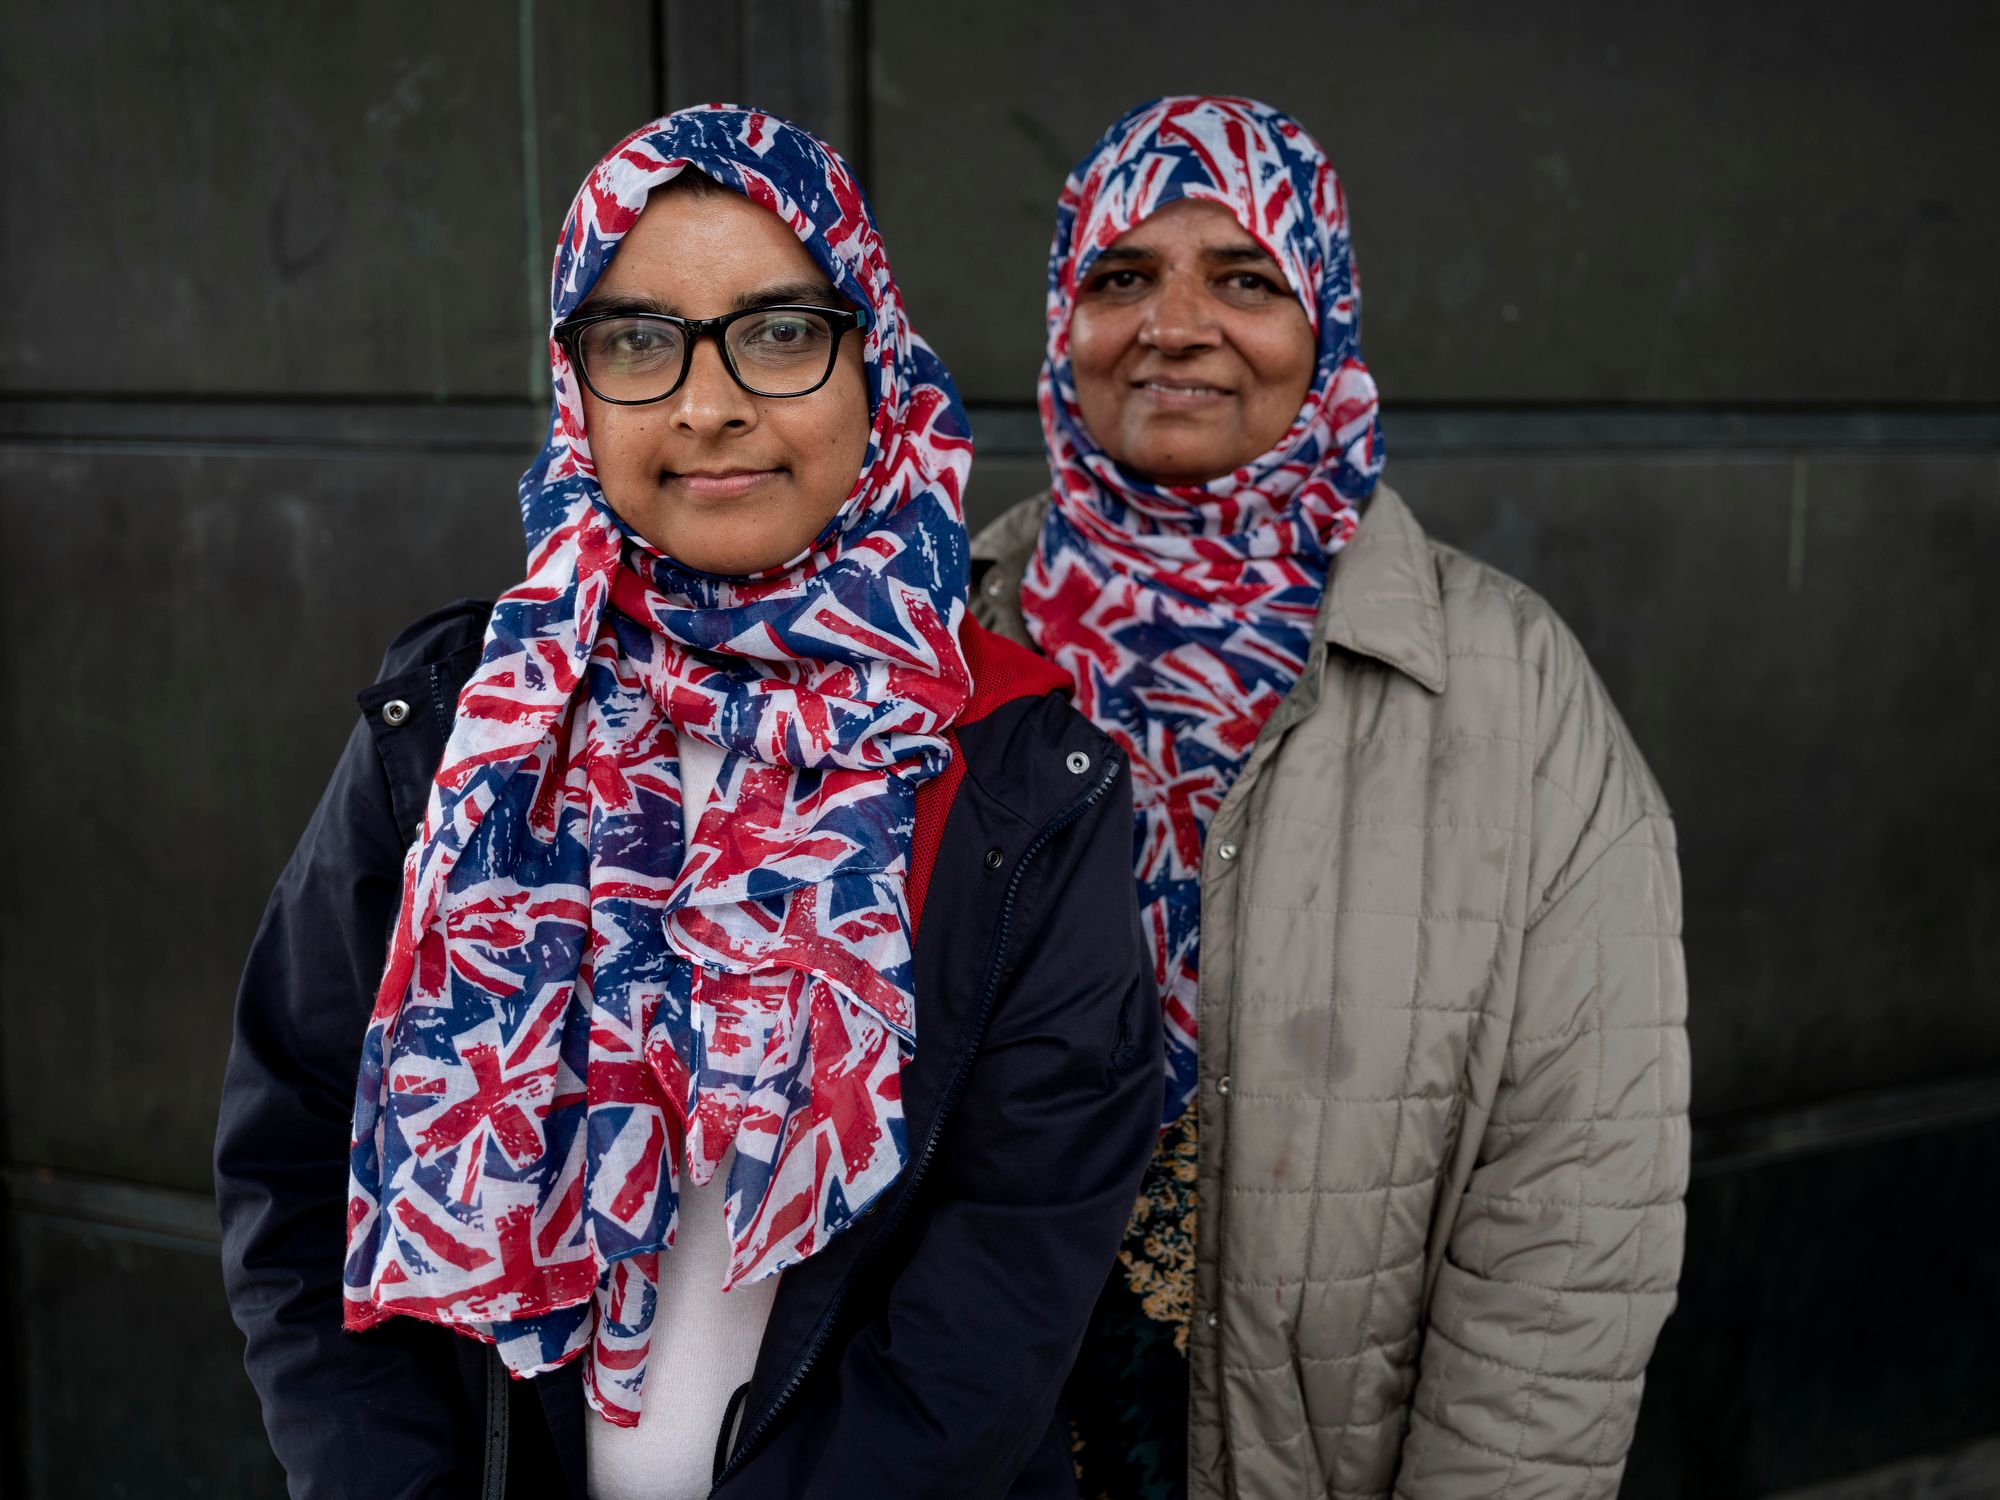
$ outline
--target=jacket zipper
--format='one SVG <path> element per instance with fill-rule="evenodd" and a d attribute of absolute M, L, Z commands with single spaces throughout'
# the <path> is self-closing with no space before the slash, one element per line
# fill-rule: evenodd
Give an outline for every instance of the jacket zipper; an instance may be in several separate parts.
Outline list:
<path fill-rule="evenodd" d="M 834 1293 L 807 1346 L 775 1400 L 737 1447 L 737 1452 L 713 1483 L 717 1490 L 743 1466 L 805 1380 L 830 1335 L 851 1285 L 868 1263 L 873 1252 L 893 1235 L 919 1188 L 933 1156 L 943 1126 L 957 1100 L 981 1042 L 1006 952 L 1013 908 L 1021 880 L 1035 857 L 1054 837 L 1096 803 L 1117 779 L 1120 764 L 1113 759 L 1096 784 L 1042 829 L 1017 861 L 1004 895 L 994 944 L 971 1034 L 947 1085 L 923 1148 L 902 1187 L 890 1216 L 882 1223 Z"/>

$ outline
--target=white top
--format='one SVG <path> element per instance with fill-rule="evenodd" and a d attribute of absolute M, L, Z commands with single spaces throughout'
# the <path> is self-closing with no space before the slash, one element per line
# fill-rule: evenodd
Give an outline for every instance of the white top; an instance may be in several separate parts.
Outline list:
<path fill-rule="evenodd" d="M 682 1176 L 675 1244 L 659 1255 L 659 1292 L 638 1426 L 620 1429 L 586 1407 L 587 1478 L 590 1500 L 702 1500 L 710 1493 L 714 1452 L 729 1398 L 751 1375 L 780 1277 L 772 1276 L 727 1293 L 721 1290 L 731 1254 L 723 1213 L 730 1162 L 726 1157 L 706 1186 L 695 1187 Z M 724 752 L 689 735 L 678 740 L 685 824 L 691 831 L 713 791 Z"/>

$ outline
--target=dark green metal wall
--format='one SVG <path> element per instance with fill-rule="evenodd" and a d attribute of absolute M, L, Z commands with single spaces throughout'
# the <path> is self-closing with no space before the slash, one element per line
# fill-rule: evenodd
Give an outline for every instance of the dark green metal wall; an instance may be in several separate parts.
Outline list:
<path fill-rule="evenodd" d="M 909 0 L 305 5 L 77 2 L 0 10 L 0 573 L 8 857 L 0 883 L 0 1153 L 6 1181 L 0 1491 L 36 1497 L 279 1494 L 218 1286 L 206 1161 L 236 971 L 267 891 L 318 792 L 384 641 L 423 609 L 511 582 L 519 555 L 512 489 L 543 422 L 539 328 L 549 247 L 574 183 L 606 144 L 665 104 L 734 96 L 819 127 L 863 166 L 917 323 L 957 372 L 980 435 L 974 519 L 1041 485 L 1032 400 L 1050 208 L 1063 172 L 1120 108 L 1165 90 L 1250 91 L 1296 111 L 1329 147 L 1347 182 L 1364 285 L 1364 345 L 1385 393 L 1391 479 L 1434 531 L 1533 583 L 1575 624 L 1675 803 L 1683 839 L 1698 1129 L 1686 1295 L 1658 1356 L 1627 1495 L 1758 1496 L 2000 1432 L 2000 669 L 2000 279 L 1998 10 L 1940 0 L 1651 6 L 1280 3 L 1225 12 L 1183 0 L 942 8 Z"/>

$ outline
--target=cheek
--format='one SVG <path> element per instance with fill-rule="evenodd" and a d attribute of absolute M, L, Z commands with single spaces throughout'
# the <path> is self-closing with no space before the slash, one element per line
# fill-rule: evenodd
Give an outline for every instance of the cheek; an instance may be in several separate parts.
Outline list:
<path fill-rule="evenodd" d="M 1136 324 L 1133 319 L 1082 307 L 1072 315 L 1068 354 L 1079 405 L 1085 412 L 1102 414 L 1116 407 L 1121 387 L 1115 375 L 1121 360 L 1133 343 Z"/>
<path fill-rule="evenodd" d="M 1076 310 L 1070 319 L 1069 356 L 1073 371 L 1080 378 L 1087 376 L 1108 376 L 1135 343 L 1140 319 L 1136 314 L 1121 308 L 1104 309 L 1087 305 Z"/>
<path fill-rule="evenodd" d="M 1316 361 L 1316 349 L 1310 327 L 1301 311 L 1294 324 L 1260 329 L 1239 343 L 1258 383 L 1258 408 L 1266 413 L 1282 408 L 1286 421 L 1300 409 L 1311 387 Z"/>
<path fill-rule="evenodd" d="M 616 502 L 617 496 L 610 494 L 608 487 L 635 466 L 644 447 L 643 418 L 635 420 L 635 409 L 619 407 L 600 402 L 586 392 L 584 399 L 585 432 L 592 463 L 609 498 Z"/>
<path fill-rule="evenodd" d="M 799 402 L 780 403 L 795 474 L 812 507 L 831 513 L 851 494 L 866 453 L 870 423 L 865 377 L 858 358 L 843 358 L 825 388 Z"/>
<path fill-rule="evenodd" d="M 1075 310 L 1072 315 L 1069 329 L 1068 352 L 1072 368 L 1078 372 L 1099 367 L 1106 362 L 1105 349 L 1107 342 L 1105 321 L 1086 307 Z"/>

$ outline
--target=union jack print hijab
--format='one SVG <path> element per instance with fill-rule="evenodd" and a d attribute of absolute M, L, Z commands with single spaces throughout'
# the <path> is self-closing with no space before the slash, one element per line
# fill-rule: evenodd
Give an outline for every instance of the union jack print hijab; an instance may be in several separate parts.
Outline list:
<path fill-rule="evenodd" d="M 1165 1013 L 1168 1053 L 1163 1125 L 1173 1124 L 1195 1092 L 1200 868 L 1205 831 L 1267 718 L 1301 673 L 1333 555 L 1350 538 L 1384 461 L 1376 388 L 1358 352 L 1358 303 L 1343 191 L 1321 148 L 1293 118 L 1251 99 L 1187 95 L 1143 103 L 1114 124 L 1064 184 L 1049 262 L 1046 358 L 1039 385 L 1040 416 L 1052 471 L 1052 502 L 1021 592 L 1028 628 L 1044 651 L 1077 682 L 1076 706 L 1124 747 L 1134 767 L 1135 861 L 1142 913 Z M 1227 475 L 1197 486 L 1156 485 L 1104 454 L 1082 422 L 1068 353 L 1074 296 L 1100 252 L 1167 204 L 1183 198 L 1220 202 L 1283 269 L 1317 336 L 1316 374 L 1293 425 L 1269 452 Z"/>
<path fill-rule="evenodd" d="M 401 907 L 362 1056 L 350 1159 L 346 1326 L 360 1330 L 398 1313 L 432 1320 L 493 1341 L 515 1375 L 532 1375 L 583 1354 L 588 1400 L 614 1424 L 637 1422 L 662 1254 L 671 1254 L 682 1174 L 703 1184 L 728 1155 L 729 1286 L 774 1274 L 823 1248 L 898 1177 L 907 1155 L 899 1070 L 915 1048 L 911 926 L 904 890 L 917 785 L 946 767 L 946 732 L 971 689 L 957 638 L 968 572 L 961 494 L 971 455 L 966 418 L 945 368 L 910 327 L 860 187 L 842 159 L 809 133 L 762 112 L 713 105 L 670 114 L 627 137 L 589 174 L 569 211 L 553 268 L 552 326 L 582 303 L 655 188 L 691 168 L 778 214 L 849 302 L 871 314 L 864 349 L 873 427 L 855 489 L 807 556 L 751 579 L 723 579 L 679 566 L 618 521 L 595 480 L 577 376 L 552 338 L 554 406 L 547 444 L 519 484 L 528 576 L 498 601 L 404 870 Z M 696 736 L 725 752 L 712 800 L 684 838 L 676 736 Z"/>

